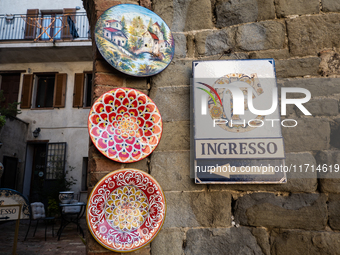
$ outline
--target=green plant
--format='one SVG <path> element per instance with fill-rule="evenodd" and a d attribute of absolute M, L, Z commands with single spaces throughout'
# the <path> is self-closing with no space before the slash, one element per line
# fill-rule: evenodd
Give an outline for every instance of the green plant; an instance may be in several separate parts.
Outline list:
<path fill-rule="evenodd" d="M 21 103 L 15 102 L 11 103 L 9 103 L 7 107 L 0 107 L 0 129 L 5 125 L 6 121 L 6 117 L 11 118 L 11 117 L 15 117 L 16 115 L 21 113 L 21 111 L 16 107 Z M 0 104 L 4 102 L 5 100 L 5 98 L 3 94 L 3 90 L 0 90 Z"/>
<path fill-rule="evenodd" d="M 67 174 L 75 169 L 75 167 L 69 166 L 69 170 L 63 171 L 64 170 L 60 168 L 62 167 L 57 167 L 56 177 L 53 180 L 49 185 L 48 189 L 45 188 L 43 192 L 42 197 L 46 199 L 48 203 L 48 208 L 47 208 L 49 217 L 50 216 L 55 216 L 59 214 L 59 209 L 58 205 L 59 201 L 59 192 L 62 191 L 68 191 L 71 189 L 72 185 L 76 184 L 77 180 L 72 176 L 67 178 Z"/>
<path fill-rule="evenodd" d="M 18 104 L 19 105 L 21 104 L 17 102 L 12 102 L 14 103 L 9 103 L 7 107 L 1 107 L 0 110 L 0 114 L 7 117 L 11 117 L 16 116 L 16 115 L 21 113 L 22 112 L 18 109 L 17 108 Z M 5 98 L 3 94 L 3 90 L 0 90 L 0 103 L 3 103 L 5 100 Z"/>

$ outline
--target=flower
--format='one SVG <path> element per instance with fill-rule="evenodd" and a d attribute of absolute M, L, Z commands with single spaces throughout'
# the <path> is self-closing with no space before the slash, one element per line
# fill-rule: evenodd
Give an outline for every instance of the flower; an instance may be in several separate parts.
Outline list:
<path fill-rule="evenodd" d="M 120 187 L 111 193 L 107 201 L 105 212 L 105 216 L 107 221 L 114 229 L 124 231 L 132 231 L 140 227 L 143 223 L 148 215 L 148 211 L 144 209 L 149 207 L 147 198 L 143 191 L 136 187 L 130 186 L 123 186 L 125 187 Z M 139 196 L 138 200 L 134 199 Z"/>
<path fill-rule="evenodd" d="M 146 157 L 155 149 L 159 142 L 162 132 L 162 122 L 160 114 L 155 104 L 145 94 L 133 89 L 119 88 L 110 91 L 102 95 L 94 104 L 90 112 L 88 123 L 89 132 L 92 141 L 102 154 L 103 153 L 106 157 L 119 162 L 134 162 L 142 159 Z"/>

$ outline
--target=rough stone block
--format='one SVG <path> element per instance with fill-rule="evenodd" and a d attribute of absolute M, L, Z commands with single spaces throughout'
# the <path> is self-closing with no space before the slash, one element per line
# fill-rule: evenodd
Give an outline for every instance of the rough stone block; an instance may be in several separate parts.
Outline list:
<path fill-rule="evenodd" d="M 156 149 L 156 151 L 163 151 L 190 150 L 190 122 L 188 121 L 176 121 L 174 122 L 163 122 L 163 131 L 161 139 L 159 144 Z"/>
<path fill-rule="evenodd" d="M 246 184 L 238 185 L 210 185 L 208 189 L 214 190 L 247 191 L 270 191 L 293 192 L 315 192 L 317 187 L 317 173 L 309 171 L 310 172 L 300 172 L 298 167 L 295 173 L 292 169 L 292 171 L 287 173 L 287 183 L 283 184 L 254 184 L 244 185 Z M 286 153 L 286 159 L 285 166 L 295 165 L 297 166 L 307 164 L 315 166 L 316 162 L 312 154 L 308 153 Z"/>
<path fill-rule="evenodd" d="M 124 83 L 124 79 L 118 75 L 114 74 L 96 73 L 95 76 L 94 81 L 94 85 L 109 86 L 118 87 L 122 87 Z"/>
<path fill-rule="evenodd" d="M 256 50 L 279 49 L 283 48 L 285 39 L 285 26 L 283 23 L 275 21 L 263 21 L 256 23 L 248 24 L 238 27 L 236 35 L 236 39 L 237 47 L 243 50 L 250 51 Z"/>
<path fill-rule="evenodd" d="M 204 254 L 225 255 L 244 254 L 263 255 L 261 249 L 257 243 L 255 237 L 251 233 L 249 229 L 243 227 L 239 228 L 231 228 L 209 229 L 188 229 L 185 250 L 185 255 Z"/>
<path fill-rule="evenodd" d="M 339 12 L 340 10 L 340 2 L 336 0 L 324 0 L 320 1 L 322 2 L 322 11 L 327 12 Z"/>
<path fill-rule="evenodd" d="M 200 32 L 195 35 L 196 47 L 196 51 L 198 55 L 203 55 L 208 56 L 212 55 L 221 54 L 225 51 L 232 49 L 235 47 L 235 34 L 236 28 L 226 28 L 226 29 L 207 31 Z"/>
<path fill-rule="evenodd" d="M 324 179 L 319 179 L 320 187 L 321 191 L 327 193 L 340 193 L 340 178 L 338 177 L 335 179 L 326 178 Z"/>
<path fill-rule="evenodd" d="M 278 79 L 278 85 L 285 87 L 298 87 L 308 89 L 313 97 L 326 96 L 328 96 L 340 93 L 340 78 L 306 78 L 304 79 Z M 289 98 L 296 98 L 301 97 L 302 93 L 289 93 Z"/>
<path fill-rule="evenodd" d="M 174 32 L 173 36 L 175 41 L 175 53 L 174 57 L 181 58 L 185 58 L 186 56 L 186 51 L 187 47 L 186 46 L 186 42 L 187 40 L 185 35 L 183 34 L 175 34 Z"/>
<path fill-rule="evenodd" d="M 153 77 L 152 78 L 151 85 L 152 83 L 152 90 L 156 87 L 163 87 L 175 85 L 190 85 L 190 81 L 192 70 L 192 61 L 185 61 L 175 60 L 164 70 L 160 73 Z"/>
<path fill-rule="evenodd" d="M 185 233 L 179 229 L 165 229 L 163 228 L 152 242 L 151 247 L 152 245 L 152 253 L 155 254 L 180 255 L 183 254 L 183 244 L 185 237 Z"/>
<path fill-rule="evenodd" d="M 132 168 L 144 171 L 144 172 L 149 173 L 149 166 L 148 166 L 150 162 L 150 158 L 148 157 L 142 160 L 132 163 L 124 164 L 120 164 L 122 165 L 121 168 Z"/>
<path fill-rule="evenodd" d="M 340 236 L 340 233 L 334 232 L 315 232 L 292 230 L 277 230 L 273 231 L 271 239 L 272 246 L 271 253 L 273 255 L 289 255 L 312 254 L 339 254 L 340 246 L 339 240 Z"/>
<path fill-rule="evenodd" d="M 230 53 L 222 52 L 222 53 L 218 55 L 202 57 L 200 60 L 206 60 L 204 61 L 211 60 L 227 60 L 244 59 L 249 59 L 249 57 L 247 53 L 243 52 L 238 52 Z"/>
<path fill-rule="evenodd" d="M 323 99 L 312 99 L 308 102 L 304 104 L 305 108 L 314 116 L 334 116 L 338 115 L 339 111 L 339 106 L 338 108 L 339 103 L 337 99 L 327 99 L 321 98 Z M 303 113 L 295 107 L 298 114 L 299 115 L 303 115 Z"/>
<path fill-rule="evenodd" d="M 280 59 L 284 59 L 289 58 L 289 50 L 287 49 L 281 49 L 277 50 L 272 50 L 258 51 L 250 53 L 249 54 L 249 58 L 252 59 L 259 59 L 268 58 L 272 58 L 276 60 Z"/>
<path fill-rule="evenodd" d="M 276 61 L 276 71 L 277 77 L 283 78 L 290 77 L 299 77 L 309 75 L 315 76 L 318 75 L 319 65 L 321 61 L 321 59 L 317 57 L 310 57 L 312 58 L 292 59 L 284 60 L 280 60 Z"/>
<path fill-rule="evenodd" d="M 196 227 L 229 227 L 231 224 L 231 195 L 226 192 L 165 192 L 165 195 L 167 203 L 167 214 L 163 228 L 173 228 Z"/>
<path fill-rule="evenodd" d="M 167 24 L 173 32 L 181 32 L 185 31 L 205 29 L 209 29 L 213 28 L 211 2 L 210 0 L 173 1 L 163 0 L 157 0 L 153 2 L 154 12 L 158 14 Z"/>
<path fill-rule="evenodd" d="M 190 151 L 179 151 L 177 152 L 153 152 L 151 160 L 151 169 L 150 174 L 159 182 L 161 186 L 164 191 L 179 191 L 198 190 L 202 190 L 206 189 L 206 185 L 195 185 L 193 180 L 190 176 Z"/>
<path fill-rule="evenodd" d="M 298 1 L 292 0 L 275 0 L 276 9 L 276 13 L 278 18 L 286 17 L 290 15 L 295 15 L 312 14 L 319 13 L 319 0 L 302 0 Z"/>
<path fill-rule="evenodd" d="M 338 118 L 336 119 L 334 119 L 331 123 L 331 129 L 330 142 L 331 146 L 335 147 L 339 149 L 340 147 L 340 119 Z"/>
<path fill-rule="evenodd" d="M 148 89 L 148 85 L 147 78 L 143 78 L 139 77 L 140 78 L 134 78 L 130 76 L 130 77 L 127 78 L 125 83 L 124 86 L 130 88 L 132 88 L 140 90 L 146 90 Z"/>
<path fill-rule="evenodd" d="M 215 9 L 217 21 L 216 22 L 216 26 L 220 28 L 232 25 L 243 23 L 253 22 L 257 21 L 258 13 L 258 7 L 257 0 L 245 0 L 241 1 L 237 0 L 217 0 L 216 3 Z"/>
<path fill-rule="evenodd" d="M 153 11 L 165 21 L 168 26 L 172 31 L 173 32 L 175 32 L 174 27 L 173 28 L 172 23 L 174 12 L 174 6 L 173 1 L 163 0 L 153 0 Z"/>
<path fill-rule="evenodd" d="M 274 1 L 272 0 L 257 0 L 258 6 L 258 15 L 257 19 L 258 21 L 262 20 L 275 19 L 275 10 Z"/>
<path fill-rule="evenodd" d="M 106 249 L 97 242 L 93 237 L 89 230 L 87 228 L 86 233 L 86 242 L 87 250 L 90 252 L 96 253 L 101 252 L 107 252 L 108 250 Z M 115 254 L 114 252 L 113 254 Z M 117 252 L 116 254 L 118 254 Z"/>
<path fill-rule="evenodd" d="M 336 170 L 335 166 L 336 164 L 338 169 L 339 169 L 340 155 L 340 151 L 336 150 L 337 151 L 330 150 L 326 151 L 320 151 L 316 156 L 316 162 L 315 170 L 318 166 L 321 171 L 317 171 L 319 179 L 320 187 L 321 191 L 327 193 L 340 193 L 340 170 L 338 170 Z M 332 171 L 329 170 L 332 168 Z"/>
<path fill-rule="evenodd" d="M 102 171 L 104 172 L 116 170 L 121 168 L 122 166 L 122 164 L 111 160 L 106 157 L 102 155 L 103 156 L 95 157 L 90 157 L 88 163 L 89 163 L 88 167 L 88 171 L 91 172 L 98 172 Z"/>
<path fill-rule="evenodd" d="M 286 21 L 287 25 L 288 37 L 290 52 L 292 55 L 297 56 L 316 55 L 320 50 L 333 47 L 338 48 L 340 47 L 340 33 L 337 31 L 340 31 L 340 14 L 332 13 L 333 14 L 310 16 L 306 16 L 290 19 Z"/>
<path fill-rule="evenodd" d="M 193 58 L 195 54 L 195 41 L 194 43 L 195 36 L 191 34 L 190 34 L 188 35 L 187 36 L 187 43 L 186 41 L 187 49 L 187 55 L 189 58 Z"/>
<path fill-rule="evenodd" d="M 106 171 L 104 172 L 93 172 L 89 173 L 88 182 L 88 183 L 90 187 L 94 187 L 103 177 L 110 173 L 111 172 Z"/>
<path fill-rule="evenodd" d="M 185 9 L 184 5 L 188 6 L 187 7 L 186 13 L 182 13 L 182 17 L 186 18 L 185 23 L 184 31 L 198 30 L 205 29 L 210 29 L 214 27 L 214 25 L 212 21 L 212 12 L 211 1 L 209 0 L 192 0 L 190 1 L 174 1 L 174 3 L 178 3 L 179 6 L 176 6 L 177 8 L 179 7 L 180 10 L 184 11 Z M 173 22 L 179 26 L 182 24 L 178 24 L 179 20 L 175 18 L 177 18 L 175 13 Z M 190 2 L 187 5 L 186 2 Z"/>
<path fill-rule="evenodd" d="M 94 63 L 94 70 L 95 72 L 108 73 L 115 73 L 117 70 L 108 63 L 107 61 L 103 60 L 95 60 Z"/>
<path fill-rule="evenodd" d="M 258 244 L 261 248 L 263 253 L 266 255 L 270 255 L 270 248 L 269 235 L 265 228 L 253 228 L 251 233 L 255 236 L 256 239 Z"/>
<path fill-rule="evenodd" d="M 275 12 L 274 1 L 270 0 L 242 0 L 244 1 L 236 0 L 217 0 L 215 6 L 216 20 L 217 18 L 216 25 L 219 29 L 220 28 L 232 25 L 257 21 L 262 20 L 275 19 Z"/>
<path fill-rule="evenodd" d="M 327 222 L 327 204 L 326 206 L 327 197 L 323 194 L 293 194 L 287 197 L 279 196 L 269 193 L 252 193 L 254 194 L 245 195 L 237 200 L 234 210 L 235 212 L 235 220 L 239 222 L 242 225 L 247 225 L 259 227 L 274 228 L 296 229 L 317 230 L 321 230 L 325 229 Z"/>
<path fill-rule="evenodd" d="M 337 52 L 330 50 L 325 50 L 320 52 L 320 57 L 322 61 L 321 60 L 320 67 L 320 72 L 322 76 L 326 76 L 327 77 L 333 75 L 339 75 L 340 73 L 340 56 Z"/>
<path fill-rule="evenodd" d="M 284 138 L 285 150 L 287 152 L 293 152 L 312 151 L 323 150 L 328 149 L 330 140 L 330 125 L 328 119 L 308 118 L 300 118 L 295 120 L 299 123 L 294 127 L 282 127 L 282 133 Z M 288 123 L 284 124 L 287 125 Z"/>
<path fill-rule="evenodd" d="M 334 230 L 340 230 L 340 217 L 339 219 L 340 211 L 340 194 L 329 194 L 328 204 L 329 222 L 330 227 Z"/>
<path fill-rule="evenodd" d="M 140 6 L 142 6 L 151 10 L 152 9 L 152 5 L 151 0 L 140 0 Z"/>
<path fill-rule="evenodd" d="M 190 108 L 190 90 L 189 86 L 173 86 L 171 87 L 166 87 L 152 88 L 150 92 L 150 97 L 155 103 L 158 107 L 162 117 L 163 121 L 188 121 L 190 118 L 189 110 Z"/>

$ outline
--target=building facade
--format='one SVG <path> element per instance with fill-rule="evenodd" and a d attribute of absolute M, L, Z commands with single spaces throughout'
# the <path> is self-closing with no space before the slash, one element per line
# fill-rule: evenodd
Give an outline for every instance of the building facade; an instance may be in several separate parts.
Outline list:
<path fill-rule="evenodd" d="M 19 171 L 9 188 L 19 190 L 32 201 L 41 199 L 41 193 L 55 185 L 57 179 L 65 173 L 68 180 L 72 177 L 75 183 L 70 187 L 79 196 L 87 187 L 86 180 L 88 148 L 89 138 L 87 128 L 87 118 L 91 104 L 92 62 L 91 57 L 92 42 L 90 37 L 88 20 L 81 0 L 71 1 L 13 1 L 5 0 L 0 2 L 0 89 L 4 91 L 5 103 L 20 102 L 19 108 L 22 112 L 16 117 L 29 125 L 25 137 L 25 154 L 18 159 L 22 165 L 22 169 L 18 170 L 12 167 L 4 171 Z M 0 151 L 10 146 L 7 138 Z"/>

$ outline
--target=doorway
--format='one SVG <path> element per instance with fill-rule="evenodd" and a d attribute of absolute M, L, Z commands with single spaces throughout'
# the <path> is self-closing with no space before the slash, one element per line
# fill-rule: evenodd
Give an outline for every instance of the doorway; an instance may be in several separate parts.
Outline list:
<path fill-rule="evenodd" d="M 4 171 L 3 174 L 1 178 L 1 188 L 8 188 L 16 190 L 16 180 L 18 168 L 18 158 L 5 156 L 3 158 Z"/>

